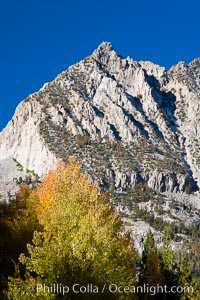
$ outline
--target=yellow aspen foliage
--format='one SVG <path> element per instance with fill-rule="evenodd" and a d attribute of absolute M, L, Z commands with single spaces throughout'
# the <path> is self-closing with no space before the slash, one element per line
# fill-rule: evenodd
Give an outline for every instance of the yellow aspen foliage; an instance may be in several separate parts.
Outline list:
<path fill-rule="evenodd" d="M 22 297 L 24 284 L 28 282 L 32 275 L 36 283 L 49 285 L 57 283 L 71 287 L 71 291 L 74 284 L 96 284 L 99 288 L 104 285 L 115 284 L 119 286 L 135 286 L 135 273 L 134 266 L 136 254 L 133 248 L 133 242 L 129 234 L 125 234 L 122 222 L 119 216 L 111 206 L 108 195 L 99 193 L 99 188 L 97 183 L 91 183 L 90 178 L 81 171 L 81 163 L 76 161 L 74 158 L 70 158 L 67 165 L 59 161 L 56 168 L 50 171 L 40 186 L 33 191 L 28 201 L 29 206 L 36 215 L 39 223 L 42 227 L 42 231 L 35 231 L 32 243 L 27 245 L 29 255 L 21 254 L 19 259 L 20 263 L 24 265 L 28 274 L 28 279 L 10 279 L 9 292 L 9 299 L 15 300 L 22 299 L 27 299 Z M 110 294 L 108 299 L 134 299 L 133 295 L 125 294 Z M 99 298 L 93 294 L 81 295 L 81 299 L 104 299 L 104 294 Z M 64 299 L 75 299 L 72 294 L 69 298 Z M 20 292 L 21 298 L 12 295 L 19 295 Z M 44 299 L 51 299 L 47 297 L 43 295 Z M 17 280 L 17 287 L 14 285 Z M 22 283 L 20 288 L 20 280 Z M 104 292 L 108 294 L 108 290 Z"/>

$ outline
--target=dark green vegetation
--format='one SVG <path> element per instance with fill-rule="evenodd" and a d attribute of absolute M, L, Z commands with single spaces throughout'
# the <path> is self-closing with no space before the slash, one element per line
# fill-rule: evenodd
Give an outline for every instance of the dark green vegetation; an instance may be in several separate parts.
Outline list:
<path fill-rule="evenodd" d="M 91 183 L 88 177 L 82 173 L 80 164 L 72 159 L 68 165 L 59 164 L 55 171 L 50 171 L 43 183 L 33 190 L 26 185 L 22 186 L 14 201 L 7 205 L 2 203 L 0 211 L 0 247 L 1 271 L 0 276 L 1 293 L 0 298 L 13 300 L 44 299 L 181 299 L 198 299 L 198 266 L 200 261 L 199 252 L 199 231 L 196 227 L 192 232 L 192 241 L 180 251 L 173 252 L 169 242 L 170 232 L 169 226 L 163 226 L 163 246 L 158 249 L 155 244 L 152 232 L 148 231 L 144 245 L 144 250 L 141 258 L 136 253 L 133 247 L 134 242 L 128 233 L 122 235 L 123 225 L 118 214 L 110 206 L 108 193 L 99 193 L 98 185 Z M 156 294 L 111 293 L 107 290 L 102 294 L 89 293 L 78 295 L 70 292 L 64 296 L 46 292 L 42 289 L 37 294 L 34 287 L 38 284 L 48 285 L 55 284 L 68 285 L 71 289 L 74 283 L 78 283 L 82 285 L 93 284 L 102 289 L 103 284 L 109 285 L 114 283 L 119 286 L 136 286 L 146 284 L 150 286 L 167 285 L 169 290 L 172 286 L 191 286 L 195 289 L 193 294 L 170 294 L 154 293 Z M 137 185 L 132 195 L 135 205 L 144 202 L 155 199 L 163 203 L 162 196 L 155 193 L 145 185 Z M 143 218 L 135 209 L 134 218 Z M 139 282 L 136 281 L 136 275 L 139 271 Z"/>
<path fill-rule="evenodd" d="M 175 125 L 175 134 L 176 138 L 170 144 L 165 140 L 157 127 L 155 123 L 149 121 L 149 125 L 152 129 L 154 133 L 154 142 L 149 138 L 149 134 L 137 120 L 137 111 L 132 114 L 126 111 L 122 104 L 117 104 L 123 112 L 129 122 L 134 124 L 138 128 L 139 138 L 133 139 L 132 143 L 126 144 L 121 138 L 113 125 L 109 123 L 110 129 L 114 136 L 114 140 L 110 139 L 95 126 L 96 131 L 93 135 L 84 128 L 84 123 L 87 117 L 77 113 L 74 106 L 74 92 L 80 96 L 80 100 L 84 100 L 86 105 L 87 102 L 92 103 L 92 95 L 88 95 L 86 90 L 87 82 L 91 80 L 89 75 L 92 70 L 93 65 L 90 58 L 87 65 L 88 73 L 81 72 L 78 65 L 71 68 L 67 72 L 60 75 L 60 79 L 47 85 L 45 89 L 37 94 L 36 100 L 42 105 L 42 110 L 45 116 L 40 125 L 40 132 L 49 148 L 56 156 L 61 158 L 66 162 L 70 154 L 81 160 L 86 172 L 92 176 L 94 180 L 101 179 L 103 189 L 112 188 L 112 183 L 115 179 L 115 171 L 129 175 L 134 172 L 137 172 L 136 183 L 148 182 L 148 174 L 155 170 L 159 173 L 168 174 L 176 181 L 174 173 L 187 176 L 188 181 L 182 189 L 182 192 L 189 193 L 195 188 L 195 184 L 192 179 L 183 155 L 184 149 L 179 149 L 177 142 L 180 131 Z M 163 117 L 166 115 L 165 109 L 170 109 L 170 105 L 175 102 L 173 93 L 157 90 L 157 94 L 162 98 L 162 105 L 161 109 Z M 92 104 L 91 109 L 94 114 L 107 123 L 105 107 L 98 107 Z M 131 97 L 130 101 L 139 111 L 141 94 L 137 98 Z M 112 76 L 106 70 L 106 66 L 101 65 L 98 70 L 102 76 Z M 71 86 L 64 85 L 61 87 L 60 80 L 70 80 Z M 69 131 L 68 123 L 73 124 L 73 128 L 76 128 L 76 132 Z M 170 124 L 173 120 L 168 116 L 165 121 Z M 156 83 L 151 81 L 152 89 L 156 89 Z M 166 186 L 162 185 L 160 192 L 166 191 Z M 52 105 L 56 111 L 52 114 Z M 127 177 L 127 187 L 130 180 Z M 54 113 L 57 115 L 55 120 Z M 87 58 L 84 62 L 87 64 Z"/>
<path fill-rule="evenodd" d="M 107 138 L 101 138 L 100 132 L 97 140 L 92 140 L 87 132 L 75 136 L 66 130 L 65 125 L 57 125 L 47 117 L 40 125 L 40 129 L 46 143 L 51 151 L 66 161 L 69 155 L 74 155 L 84 162 L 83 164 L 87 170 L 95 170 L 92 175 L 96 174 L 101 177 L 105 181 L 109 181 L 109 179 L 106 175 L 105 169 L 109 171 L 113 167 L 117 166 L 117 170 L 120 172 L 126 172 L 128 173 L 135 170 L 139 171 L 141 175 L 138 179 L 138 183 L 142 181 L 142 173 L 144 170 L 149 171 L 156 168 L 158 172 L 163 172 L 166 170 L 173 173 L 175 170 L 181 174 L 187 174 L 188 171 L 181 156 L 179 158 L 176 152 L 169 148 L 161 139 L 159 147 L 155 145 L 148 143 L 145 138 L 141 139 L 139 144 L 135 143 L 131 144 L 127 147 L 120 141 L 111 141 Z M 74 118 L 73 120 L 77 126 L 80 121 Z M 188 185 L 186 192 L 190 192 L 192 187 Z"/>

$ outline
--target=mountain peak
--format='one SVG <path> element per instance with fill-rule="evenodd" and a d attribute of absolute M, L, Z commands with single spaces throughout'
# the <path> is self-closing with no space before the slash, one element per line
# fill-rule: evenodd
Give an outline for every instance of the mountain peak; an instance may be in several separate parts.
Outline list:
<path fill-rule="evenodd" d="M 111 43 L 112 42 L 104 41 L 98 46 L 97 50 L 104 51 L 112 51 L 113 49 L 113 47 Z"/>
<path fill-rule="evenodd" d="M 111 43 L 109 42 L 102 42 L 98 47 L 92 54 L 92 57 L 96 60 L 102 64 L 107 66 L 114 65 L 116 61 L 120 58 L 122 58 L 114 49 Z"/>
<path fill-rule="evenodd" d="M 96 58 L 97 60 L 101 60 L 101 58 L 105 57 L 118 56 L 113 47 L 111 43 L 109 42 L 102 42 L 93 53 L 92 56 Z"/>
<path fill-rule="evenodd" d="M 42 176 L 52 166 L 57 157 L 61 157 L 65 162 L 71 154 L 84 162 L 84 168 L 90 172 L 93 160 L 97 161 L 94 173 L 100 175 L 93 178 L 103 182 L 114 183 L 116 191 L 124 191 L 128 186 L 133 188 L 136 183 L 145 182 L 152 188 L 161 192 L 179 192 L 184 193 L 187 187 L 187 192 L 196 190 L 196 180 L 200 186 L 198 158 L 194 153 L 199 153 L 199 101 L 198 72 L 186 72 L 183 61 L 173 69 L 173 76 L 169 76 L 164 69 L 150 62 L 136 62 L 129 58 L 123 58 L 117 54 L 110 42 L 102 42 L 90 56 L 63 72 L 52 82 L 46 85 L 37 93 L 28 98 L 21 104 L 12 120 L 0 136 L 0 162 L 14 158 L 26 169 L 33 170 Z M 97 150 L 98 144 L 103 147 L 106 154 L 99 165 L 98 161 L 101 158 L 102 149 Z M 123 153 L 121 158 L 118 157 L 118 145 Z M 179 167 L 175 177 L 174 168 L 178 163 Z M 114 153 L 109 155 L 111 148 L 112 144 Z M 172 154 L 169 158 L 169 146 Z M 136 153 L 135 149 L 142 149 Z"/>
<path fill-rule="evenodd" d="M 195 67 L 193 66 L 199 66 L 200 64 L 200 57 L 196 58 L 189 63 L 189 66 Z"/>

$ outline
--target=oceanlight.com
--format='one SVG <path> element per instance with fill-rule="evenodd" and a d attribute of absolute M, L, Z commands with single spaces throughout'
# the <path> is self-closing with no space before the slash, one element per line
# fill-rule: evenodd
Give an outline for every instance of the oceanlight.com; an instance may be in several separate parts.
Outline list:
<path fill-rule="evenodd" d="M 27 291 L 31 292 L 42 293 L 56 294 L 60 294 L 64 295 L 69 293 L 82 294 L 90 293 L 91 294 L 97 294 L 110 293 L 114 294 L 115 293 L 126 294 L 130 293 L 135 294 L 147 294 L 151 295 L 171 293 L 174 294 L 190 294 L 194 292 L 193 287 L 189 286 L 174 286 L 170 287 L 166 286 L 167 285 L 162 286 L 158 284 L 154 286 L 148 284 L 144 284 L 140 286 L 123 286 L 115 284 L 114 283 L 109 285 L 105 284 L 101 287 L 91 284 L 83 285 L 76 283 L 71 286 L 63 285 L 55 283 L 57 284 L 44 285 L 46 284 L 38 284 L 35 286 L 27 287 Z"/>

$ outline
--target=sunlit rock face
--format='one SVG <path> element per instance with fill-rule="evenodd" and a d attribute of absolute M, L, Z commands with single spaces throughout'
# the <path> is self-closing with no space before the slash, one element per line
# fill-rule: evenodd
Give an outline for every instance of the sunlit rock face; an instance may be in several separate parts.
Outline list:
<path fill-rule="evenodd" d="M 44 175 L 55 165 L 57 158 L 62 158 L 65 162 L 69 156 L 73 155 L 83 162 L 83 170 L 91 176 L 92 180 L 98 180 L 102 189 L 112 189 L 116 193 L 124 192 L 128 189 L 133 189 L 136 184 L 145 183 L 155 191 L 185 194 L 198 192 L 200 185 L 200 59 L 196 59 L 188 65 L 182 62 L 173 67 L 167 72 L 164 68 L 149 62 L 136 62 L 130 58 L 124 58 L 117 54 L 110 43 L 103 42 L 92 54 L 60 74 L 50 83 L 45 84 L 41 90 L 31 95 L 19 104 L 12 119 L 0 135 L 0 151 L 1 189 L 0 193 L 4 193 L 14 185 L 13 178 L 19 178 L 19 167 L 15 166 L 17 161 L 23 168 L 22 178 L 28 170 L 32 170 L 40 176 Z"/>

